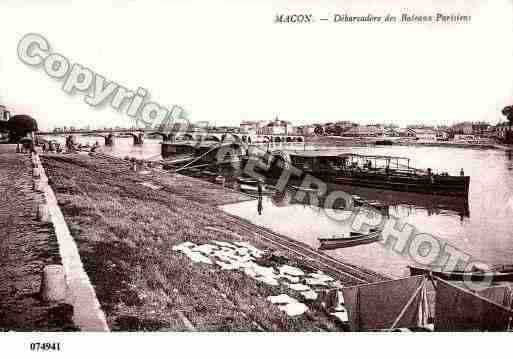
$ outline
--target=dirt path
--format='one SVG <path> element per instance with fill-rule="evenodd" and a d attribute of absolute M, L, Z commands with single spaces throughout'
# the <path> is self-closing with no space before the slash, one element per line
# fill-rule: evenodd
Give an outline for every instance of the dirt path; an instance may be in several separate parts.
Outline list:
<path fill-rule="evenodd" d="M 42 268 L 48 264 L 60 264 L 60 258 L 52 224 L 42 224 L 36 220 L 36 203 L 42 199 L 42 194 L 38 194 L 32 190 L 32 183 L 31 162 L 27 154 L 15 154 L 14 147 L 7 145 L 0 145 L 0 330 L 31 331 L 52 331 L 73 330 L 70 319 L 62 316 L 63 306 L 43 302 L 39 296 Z"/>

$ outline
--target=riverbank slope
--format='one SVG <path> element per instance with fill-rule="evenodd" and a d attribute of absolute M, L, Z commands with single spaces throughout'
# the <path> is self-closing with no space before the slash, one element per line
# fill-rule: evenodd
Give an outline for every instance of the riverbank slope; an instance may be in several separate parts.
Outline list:
<path fill-rule="evenodd" d="M 271 295 L 285 294 L 301 299 L 298 294 L 285 284 L 269 285 L 251 277 L 241 270 L 222 270 L 208 263 L 196 263 L 175 249 L 186 241 L 194 245 L 211 244 L 218 240 L 228 243 L 245 243 L 273 255 L 266 262 L 281 261 L 306 271 L 321 270 L 331 275 L 342 285 L 360 284 L 385 279 L 381 275 L 325 258 L 321 255 L 290 239 L 275 234 L 221 211 L 217 205 L 252 199 L 245 195 L 214 184 L 176 174 L 146 170 L 136 173 L 130 170 L 129 162 L 101 155 L 92 157 L 84 155 L 43 156 L 42 161 L 70 230 L 77 243 L 84 265 L 105 313 L 111 330 L 130 330 L 301 331 L 330 331 L 344 328 L 326 312 L 313 304 L 303 315 L 289 316 L 266 299 Z"/>

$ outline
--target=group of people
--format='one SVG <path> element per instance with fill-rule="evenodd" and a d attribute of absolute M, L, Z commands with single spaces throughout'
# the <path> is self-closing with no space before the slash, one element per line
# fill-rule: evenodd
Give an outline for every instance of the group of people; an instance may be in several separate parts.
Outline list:
<path fill-rule="evenodd" d="M 48 142 L 43 142 L 41 145 L 42 152 L 45 153 L 62 153 L 62 151 L 61 144 L 56 142 L 50 141 L 47 143 Z"/>
<path fill-rule="evenodd" d="M 97 140 L 94 145 L 90 146 L 89 144 L 85 145 L 76 142 L 74 136 L 70 135 L 65 138 L 64 150 L 59 142 L 51 141 L 44 141 L 41 145 L 43 154 L 48 152 L 53 153 L 61 153 L 65 151 L 69 153 L 79 151 L 84 151 L 95 152 L 100 146 Z"/>
<path fill-rule="evenodd" d="M 20 144 L 19 142 L 17 145 L 17 147 L 16 152 L 21 153 L 34 153 L 35 151 L 35 146 L 33 141 L 27 141 Z"/>

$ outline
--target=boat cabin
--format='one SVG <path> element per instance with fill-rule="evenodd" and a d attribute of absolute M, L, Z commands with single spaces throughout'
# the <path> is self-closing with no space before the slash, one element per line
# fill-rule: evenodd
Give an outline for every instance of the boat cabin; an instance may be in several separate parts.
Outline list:
<path fill-rule="evenodd" d="M 358 170 L 365 171 L 388 171 L 415 172 L 414 168 L 410 167 L 410 162 L 409 158 L 389 156 L 367 155 L 348 153 L 332 153 L 326 152 L 320 153 L 312 151 L 290 152 L 284 155 L 283 153 L 276 153 L 274 157 L 281 157 L 282 160 L 289 163 L 296 168 L 304 172 L 313 173 L 321 173 Z"/>

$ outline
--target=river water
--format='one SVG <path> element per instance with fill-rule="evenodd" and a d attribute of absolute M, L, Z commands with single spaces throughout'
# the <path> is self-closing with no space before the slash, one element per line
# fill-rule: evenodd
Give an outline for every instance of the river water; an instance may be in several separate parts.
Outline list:
<path fill-rule="evenodd" d="M 421 232 L 428 233 L 478 259 L 491 264 L 513 262 L 513 155 L 511 151 L 491 149 L 486 150 L 461 148 L 409 146 L 374 146 L 370 147 L 344 147 L 339 151 L 365 154 L 410 157 L 412 166 L 418 168 L 432 168 L 436 172 L 446 171 L 456 176 L 462 167 L 471 180 L 468 201 L 450 197 L 439 197 L 350 187 L 342 189 L 352 194 L 389 204 L 389 214 L 413 226 Z M 258 215 L 256 201 L 250 201 L 222 206 L 223 210 L 315 247 L 319 246 L 316 238 L 349 233 L 349 226 L 328 218 L 318 207 L 296 203 L 284 206 L 275 204 L 269 197 L 263 200 L 263 213 Z M 325 252 L 350 263 L 362 266 L 396 277 L 406 275 L 406 265 L 414 262 L 408 257 L 394 252 L 377 243 L 335 250 Z M 133 146 L 132 138 L 117 138 L 114 146 L 103 150 L 116 156 L 156 160 L 160 159 L 160 139 L 145 139 L 144 146 Z M 103 137 L 78 137 L 79 142 L 92 144 L 96 141 L 103 145 Z M 55 137 L 59 142 L 64 143 L 63 137 Z"/>

